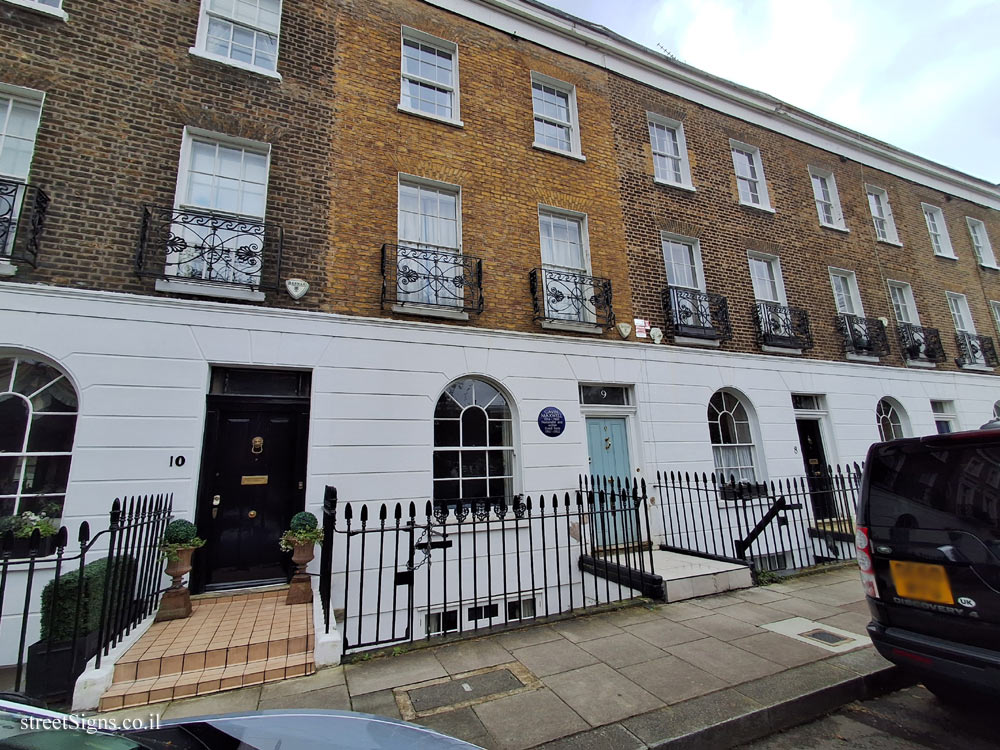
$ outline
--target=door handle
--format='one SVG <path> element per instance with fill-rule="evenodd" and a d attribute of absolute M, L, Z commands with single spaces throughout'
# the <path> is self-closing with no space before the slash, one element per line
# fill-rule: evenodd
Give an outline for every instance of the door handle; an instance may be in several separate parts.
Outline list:
<path fill-rule="evenodd" d="M 256 510 L 250 510 L 248 513 L 248 518 L 252 519 L 256 518 L 257 514 Z"/>
<path fill-rule="evenodd" d="M 218 507 L 221 503 L 221 495 L 214 495 L 212 499 L 212 517 L 214 520 L 217 516 L 218 511 Z"/>

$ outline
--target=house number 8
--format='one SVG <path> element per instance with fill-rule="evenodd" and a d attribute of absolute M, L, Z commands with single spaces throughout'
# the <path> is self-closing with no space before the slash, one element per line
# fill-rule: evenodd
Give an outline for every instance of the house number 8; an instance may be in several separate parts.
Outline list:
<path fill-rule="evenodd" d="M 185 465 L 186 461 L 186 457 L 183 455 L 178 455 L 176 456 L 170 456 L 169 463 L 170 467 L 181 467 Z"/>

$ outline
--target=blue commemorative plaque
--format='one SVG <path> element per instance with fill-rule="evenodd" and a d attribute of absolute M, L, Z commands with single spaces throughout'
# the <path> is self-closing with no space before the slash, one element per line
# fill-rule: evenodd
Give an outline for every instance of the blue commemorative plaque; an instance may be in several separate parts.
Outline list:
<path fill-rule="evenodd" d="M 558 408 L 550 406 L 541 410 L 538 417 L 538 425 L 542 433 L 549 437 L 557 437 L 563 433 L 566 423 L 565 416 Z"/>

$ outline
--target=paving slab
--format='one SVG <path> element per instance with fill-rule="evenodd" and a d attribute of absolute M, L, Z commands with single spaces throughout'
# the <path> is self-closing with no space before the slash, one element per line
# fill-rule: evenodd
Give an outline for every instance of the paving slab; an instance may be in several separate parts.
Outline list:
<path fill-rule="evenodd" d="M 643 662 L 647 662 L 667 655 L 664 651 L 648 642 L 629 633 L 622 633 L 614 636 L 581 642 L 579 646 L 613 668 L 618 668 Z"/>
<path fill-rule="evenodd" d="M 422 718 L 415 719 L 414 722 L 449 736 L 458 738 L 479 746 L 488 748 L 496 746 L 495 742 L 478 717 L 471 708 L 462 708 L 457 710 Z"/>
<path fill-rule="evenodd" d="M 854 612 L 843 612 L 843 613 L 819 620 L 818 622 L 852 632 L 861 635 L 867 636 L 867 626 L 871 619 L 870 614 L 861 614 Z"/>
<path fill-rule="evenodd" d="M 512 653 L 517 660 L 538 677 L 543 677 L 596 663 L 599 659 L 578 646 L 564 639 L 544 643 L 516 650 Z"/>
<path fill-rule="evenodd" d="M 366 713 L 398 719 L 402 718 L 393 690 L 387 689 L 352 697 L 351 702 L 351 709 L 358 712 Z"/>
<path fill-rule="evenodd" d="M 623 630 L 604 618 L 590 616 L 592 617 L 581 617 L 555 624 L 552 628 L 569 641 L 574 643 L 621 634 Z"/>
<path fill-rule="evenodd" d="M 777 663 L 768 660 L 715 638 L 708 637 L 698 641 L 672 646 L 666 650 L 687 662 L 724 680 L 731 685 L 761 677 L 781 671 L 784 667 Z"/>
<path fill-rule="evenodd" d="M 646 745 L 634 735 L 619 724 L 610 724 L 543 745 L 538 750 L 646 750 Z"/>
<path fill-rule="evenodd" d="M 677 602 L 658 607 L 658 614 L 662 617 L 675 622 L 682 622 L 686 620 L 704 616 L 710 613 L 708 609 L 692 602 Z"/>
<path fill-rule="evenodd" d="M 261 691 L 261 686 L 257 686 L 174 701 L 164 710 L 161 718 L 166 719 L 186 718 L 186 717 L 247 711 L 254 711 L 258 709 Z"/>
<path fill-rule="evenodd" d="M 761 709 L 760 704 L 732 689 L 728 689 L 680 703 L 620 722 L 626 729 L 648 745 L 655 747 L 704 728 L 740 717 L 748 716 Z"/>
<path fill-rule="evenodd" d="M 789 594 L 769 590 L 769 587 L 756 587 L 735 592 L 735 596 L 745 601 L 757 604 L 767 604 L 775 601 L 779 601 L 787 598 Z"/>
<path fill-rule="evenodd" d="M 679 644 L 703 638 L 704 634 L 685 625 L 661 618 L 660 620 L 643 623 L 625 628 L 627 632 L 648 642 L 662 649 Z"/>
<path fill-rule="evenodd" d="M 684 625 L 707 635 L 715 637 L 725 641 L 729 641 L 761 633 L 761 629 L 756 626 L 723 614 L 711 614 L 707 616 L 684 621 Z"/>
<path fill-rule="evenodd" d="M 747 682 L 733 688 L 762 706 L 772 706 L 814 692 L 823 688 L 858 679 L 857 675 L 849 671 L 824 662 L 819 662 Z"/>
<path fill-rule="evenodd" d="M 734 594 L 718 594 L 702 597 L 696 600 L 697 606 L 707 609 L 715 609 L 731 605 L 740 604 L 743 600 L 738 597 Z"/>
<path fill-rule="evenodd" d="M 452 675 L 471 671 L 510 662 L 515 659 L 510 652 L 501 646 L 495 638 L 485 638 L 469 641 L 457 642 L 434 650 L 434 654 L 442 666 Z"/>
<path fill-rule="evenodd" d="M 731 605 L 716 609 L 714 613 L 725 615 L 755 625 L 761 625 L 785 619 L 785 613 L 766 605 L 762 605 L 745 602 L 740 602 L 739 604 Z"/>
<path fill-rule="evenodd" d="M 663 706 L 663 702 L 605 664 L 597 664 L 544 678 L 543 682 L 571 708 L 592 726 L 598 726 L 650 711 Z"/>
<path fill-rule="evenodd" d="M 648 692 L 667 704 L 677 703 L 727 687 L 727 682 L 672 655 L 667 655 L 659 659 L 622 668 L 620 672 Z"/>
<path fill-rule="evenodd" d="M 322 669 L 311 675 L 283 680 L 263 685 L 261 689 L 261 700 L 266 700 L 334 686 L 346 684 L 345 669 L 342 665 Z"/>
<path fill-rule="evenodd" d="M 473 710 L 495 742 L 494 747 L 504 750 L 522 750 L 545 742 L 575 734 L 590 728 L 589 724 L 546 687 L 540 690 L 511 696 L 475 706 Z"/>
<path fill-rule="evenodd" d="M 544 625 L 525 628 L 494 636 L 497 643 L 502 647 L 511 652 L 518 649 L 556 640 L 561 640 L 562 636 L 548 625 Z"/>
<path fill-rule="evenodd" d="M 853 580 L 834 583 L 800 591 L 796 595 L 804 599 L 834 606 L 852 603 L 864 600 L 865 596 L 860 580 Z"/>
<path fill-rule="evenodd" d="M 661 607 L 654 605 L 638 605 L 631 607 L 596 616 L 596 618 L 619 628 L 654 620 L 661 616 L 660 611 Z"/>
<path fill-rule="evenodd" d="M 786 667 L 793 667 L 819 660 L 829 657 L 831 653 L 822 648 L 787 637 L 778 633 L 763 631 L 755 635 L 731 641 L 732 645 Z"/>
<path fill-rule="evenodd" d="M 351 697 L 345 684 L 333 686 L 296 694 L 292 694 L 260 700 L 258 710 L 277 709 L 309 709 L 316 708 L 323 709 L 352 710 L 352 704 Z"/>
<path fill-rule="evenodd" d="M 833 616 L 842 612 L 839 608 L 818 602 L 806 600 L 794 595 L 782 601 L 773 602 L 768 606 L 772 609 L 791 615 L 802 617 L 813 620 Z"/>
<path fill-rule="evenodd" d="M 396 657 L 388 657 L 367 662 L 361 662 L 348 665 L 345 669 L 345 677 L 352 696 L 385 689 L 397 687 L 446 676 L 447 672 L 432 652 L 420 651 Z"/>

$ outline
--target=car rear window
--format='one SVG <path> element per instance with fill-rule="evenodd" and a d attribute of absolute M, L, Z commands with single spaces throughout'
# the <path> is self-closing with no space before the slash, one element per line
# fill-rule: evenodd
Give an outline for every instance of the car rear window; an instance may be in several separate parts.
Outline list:
<path fill-rule="evenodd" d="M 1000 440 L 982 443 L 928 444 L 915 443 L 876 446 L 869 455 L 868 476 L 868 497 L 869 523 L 874 526 L 908 526 L 926 529 L 967 529 L 983 539 L 997 539 L 1000 535 Z"/>

